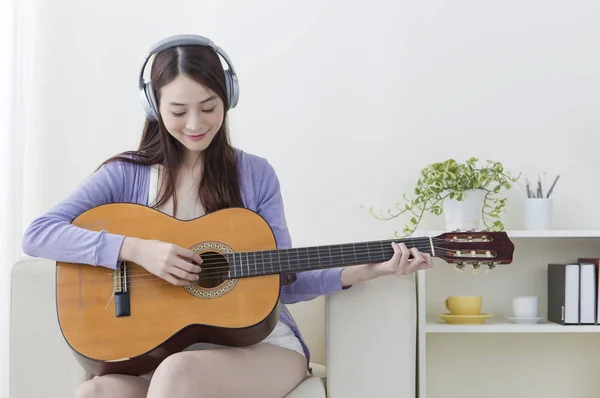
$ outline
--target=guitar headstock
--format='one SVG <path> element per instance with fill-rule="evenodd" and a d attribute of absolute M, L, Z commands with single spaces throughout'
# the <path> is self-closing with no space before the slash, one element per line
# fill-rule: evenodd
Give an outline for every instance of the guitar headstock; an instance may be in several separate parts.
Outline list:
<path fill-rule="evenodd" d="M 474 274 L 482 265 L 488 267 L 488 273 L 498 264 L 511 264 L 513 259 L 514 245 L 509 238 L 506 232 L 474 231 L 455 231 L 444 233 L 432 238 L 436 257 L 441 258 L 448 263 L 455 264 L 458 271 L 463 271 L 466 264 L 472 264 Z"/>

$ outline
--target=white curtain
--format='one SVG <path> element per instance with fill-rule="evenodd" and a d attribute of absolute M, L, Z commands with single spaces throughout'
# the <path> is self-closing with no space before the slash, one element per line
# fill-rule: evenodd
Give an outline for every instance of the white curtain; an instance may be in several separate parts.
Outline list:
<path fill-rule="evenodd" d="M 18 119 L 20 97 L 17 93 L 20 87 L 19 79 L 19 57 L 16 44 L 18 37 L 16 4 L 18 0 L 0 0 L 0 262 L 0 397 L 9 397 L 9 346 L 10 296 L 10 280 L 11 266 L 21 253 L 19 244 L 21 231 L 20 222 L 22 211 L 20 204 L 22 191 L 18 182 L 19 178 L 19 168 L 22 150 Z"/>

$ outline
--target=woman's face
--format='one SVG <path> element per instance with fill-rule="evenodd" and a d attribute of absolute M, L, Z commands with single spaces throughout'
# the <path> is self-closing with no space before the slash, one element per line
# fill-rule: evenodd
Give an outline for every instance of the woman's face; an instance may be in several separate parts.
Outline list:
<path fill-rule="evenodd" d="M 181 75 L 160 89 L 160 99 L 159 110 L 164 124 L 169 133 L 193 154 L 198 154 L 205 150 L 210 144 L 222 125 L 224 117 L 224 103 L 216 93 L 185 75 Z"/>

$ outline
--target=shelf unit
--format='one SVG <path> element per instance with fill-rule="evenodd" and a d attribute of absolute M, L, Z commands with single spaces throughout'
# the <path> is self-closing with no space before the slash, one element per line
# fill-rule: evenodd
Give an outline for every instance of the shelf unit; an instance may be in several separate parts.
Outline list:
<path fill-rule="evenodd" d="M 596 333 L 600 332 L 600 326 L 594 325 L 571 325 L 565 326 L 547 322 L 536 324 L 516 324 L 509 322 L 500 322 L 488 321 L 481 325 L 454 325 L 443 323 L 439 323 L 427 322 L 425 326 L 425 333 Z"/>
<path fill-rule="evenodd" d="M 550 380 L 568 384 L 563 391 L 581 392 L 580 396 L 598 396 L 600 392 L 600 380 L 596 377 L 584 379 L 587 365 L 597 369 L 600 364 L 600 325 L 559 325 L 546 321 L 546 267 L 548 263 L 576 261 L 577 257 L 600 257 L 600 230 L 551 230 L 547 231 L 507 230 L 507 236 L 516 244 L 512 264 L 498 266 L 487 275 L 483 269 L 474 275 L 466 266 L 464 272 L 455 272 L 454 266 L 436 258 L 434 269 L 417 272 L 418 326 L 418 398 L 429 398 L 527 396 L 560 396 L 561 390 L 560 384 L 553 385 Z M 493 314 L 482 325 L 454 325 L 445 323 L 438 314 L 445 313 L 444 299 L 451 295 L 480 295 L 484 298 L 482 312 Z M 505 318 L 511 315 L 511 298 L 524 295 L 540 295 L 540 314 L 544 318 L 539 324 L 515 324 Z M 531 361 L 552 356 L 576 365 L 581 360 L 581 368 L 574 369 L 573 377 L 562 379 L 560 362 L 554 363 L 543 360 L 548 372 L 545 377 L 550 381 L 529 384 L 522 375 L 530 373 L 533 381 L 538 373 Z M 461 368 L 473 366 L 467 370 L 482 369 L 506 373 L 514 373 L 494 379 L 489 373 L 478 388 L 461 384 L 470 377 Z M 420 231 L 413 236 L 437 236 L 448 231 Z M 599 349 L 593 357 L 586 356 L 595 348 Z M 514 390 L 516 395 L 507 395 L 503 390 Z M 573 349 L 567 349 L 567 343 L 577 346 Z M 433 374 L 428 382 L 428 373 Z"/>

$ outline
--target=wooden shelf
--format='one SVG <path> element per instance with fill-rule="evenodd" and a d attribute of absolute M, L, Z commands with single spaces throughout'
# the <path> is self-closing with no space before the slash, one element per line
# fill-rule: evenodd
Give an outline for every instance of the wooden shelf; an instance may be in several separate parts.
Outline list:
<path fill-rule="evenodd" d="M 425 329 L 425 333 L 600 333 L 600 325 L 561 325 L 544 321 L 538 324 L 514 324 L 509 322 L 487 321 L 483 324 L 477 325 L 462 325 L 448 324 L 443 322 L 426 322 Z"/>
<path fill-rule="evenodd" d="M 506 232 L 509 237 L 514 238 L 600 238 L 600 230 L 507 230 Z M 433 230 L 431 231 L 417 231 L 413 236 L 436 236 L 450 231 Z"/>

